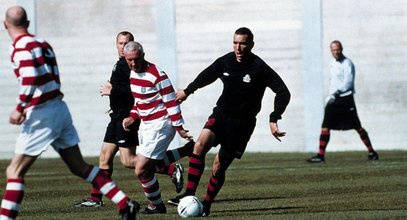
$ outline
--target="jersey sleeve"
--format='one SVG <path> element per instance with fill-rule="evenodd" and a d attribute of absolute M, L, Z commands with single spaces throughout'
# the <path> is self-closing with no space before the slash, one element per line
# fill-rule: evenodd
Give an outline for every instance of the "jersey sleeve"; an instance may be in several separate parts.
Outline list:
<path fill-rule="evenodd" d="M 111 96 L 116 99 L 120 99 L 120 97 L 127 96 L 131 95 L 131 91 L 129 81 L 129 76 L 130 70 L 128 66 L 123 66 L 128 64 L 127 63 L 119 62 L 115 65 L 115 66 L 112 72 L 111 78 L 112 88 L 110 96 Z"/>
<path fill-rule="evenodd" d="M 189 96 L 189 95 L 193 93 L 200 88 L 204 87 L 216 81 L 223 72 L 222 58 L 218 58 L 217 60 L 201 72 L 195 79 L 195 80 L 190 83 L 185 90 L 185 94 Z"/>
<path fill-rule="evenodd" d="M 133 120 L 140 119 L 140 117 L 137 110 L 136 106 L 135 104 L 130 112 L 130 116 Z"/>
<path fill-rule="evenodd" d="M 272 122 L 276 122 L 280 119 L 286 108 L 290 100 L 291 96 L 289 89 L 281 78 L 272 68 L 267 65 L 265 65 L 267 85 L 272 91 L 276 94 L 274 100 L 274 110 L 269 116 L 269 121 Z"/>
<path fill-rule="evenodd" d="M 175 91 L 170 80 L 163 70 L 159 70 L 159 77 L 157 78 L 156 85 L 157 89 L 161 96 L 163 102 L 168 114 L 173 126 L 176 127 L 183 126 L 184 122 L 181 112 L 180 104 L 175 101 Z"/>
<path fill-rule="evenodd" d="M 13 59 L 14 63 L 16 66 L 16 74 L 18 77 L 20 84 L 19 92 L 19 96 L 17 102 L 16 111 L 23 112 L 25 107 L 28 105 L 33 97 L 35 89 L 35 85 L 37 75 L 35 65 L 35 60 L 34 56 L 30 51 L 26 50 L 20 50 L 15 52 Z"/>
<path fill-rule="evenodd" d="M 344 63 L 343 68 L 344 79 L 343 79 L 342 83 L 339 88 L 339 93 L 343 93 L 353 90 L 354 80 L 354 75 L 355 71 L 353 63 L 348 61 Z"/>

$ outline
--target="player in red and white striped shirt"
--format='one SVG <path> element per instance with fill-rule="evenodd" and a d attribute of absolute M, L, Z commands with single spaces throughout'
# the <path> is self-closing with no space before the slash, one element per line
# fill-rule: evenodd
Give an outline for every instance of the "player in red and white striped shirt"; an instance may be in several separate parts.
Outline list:
<path fill-rule="evenodd" d="M 84 179 L 100 190 L 103 194 L 115 203 L 119 209 L 123 219 L 134 219 L 139 207 L 138 203 L 129 199 L 115 184 L 112 180 L 96 167 L 88 164 L 84 161 L 78 146 L 79 139 L 68 108 L 62 99 L 63 95 L 60 89 L 60 82 L 56 58 L 51 46 L 43 40 L 28 33 L 29 22 L 25 10 L 19 6 L 13 6 L 7 10 L 4 24 L 13 42 L 11 49 L 11 61 L 20 85 L 18 103 L 16 108 L 9 117 L 9 123 L 21 126 L 21 132 L 17 140 L 15 154 L 6 171 L 7 183 L 1 204 L 0 220 L 6 219 L 11 220 L 17 217 L 24 194 L 25 187 L 24 180 L 25 175 L 38 156 L 51 145 L 60 155 L 63 160 L 68 166 L 72 173 Z"/>
<path fill-rule="evenodd" d="M 158 182 L 154 175 L 155 171 L 154 167 L 158 162 L 164 158 L 166 150 L 173 139 L 177 131 L 182 138 L 189 139 L 193 139 L 183 127 L 184 121 L 183 120 L 179 103 L 175 102 L 175 91 L 166 73 L 153 64 L 145 60 L 143 48 L 141 44 L 132 41 L 126 44 L 124 51 L 126 61 L 131 69 L 130 82 L 132 92 L 135 99 L 133 108 L 129 117 L 123 120 L 123 127 L 126 129 L 136 118 L 140 118 L 141 122 L 139 130 L 139 145 L 137 148 L 136 167 L 135 172 L 141 182 L 144 192 L 150 203 L 143 213 L 148 214 L 153 214 L 166 213 L 166 208 L 162 200 Z"/>

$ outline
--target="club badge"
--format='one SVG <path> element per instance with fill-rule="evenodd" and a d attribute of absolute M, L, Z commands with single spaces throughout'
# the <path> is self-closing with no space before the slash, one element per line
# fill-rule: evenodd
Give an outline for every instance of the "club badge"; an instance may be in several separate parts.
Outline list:
<path fill-rule="evenodd" d="M 243 82 L 248 83 L 250 83 L 251 79 L 251 78 L 249 74 L 246 74 L 243 78 Z"/>

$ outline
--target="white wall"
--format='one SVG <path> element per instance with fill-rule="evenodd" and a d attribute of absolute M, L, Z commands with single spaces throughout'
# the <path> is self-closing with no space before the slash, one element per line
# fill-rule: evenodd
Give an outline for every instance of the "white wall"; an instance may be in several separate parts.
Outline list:
<path fill-rule="evenodd" d="M 204 68 L 210 64 L 218 57 L 232 50 L 232 38 L 234 30 L 241 26 L 247 26 L 254 32 L 256 45 L 254 51 L 281 75 L 292 92 L 292 99 L 283 118 L 279 123 L 280 129 L 288 133 L 280 144 L 270 134 L 268 126 L 268 115 L 272 110 L 273 94 L 268 90 L 263 102 L 263 108 L 258 117 L 258 124 L 248 147 L 249 151 L 305 151 L 305 143 L 302 62 L 301 51 L 302 45 L 301 0 L 258 1 L 228 0 L 221 1 L 209 0 L 204 3 L 196 1 L 176 0 L 176 30 L 178 70 L 178 85 L 183 88 Z M 124 0 L 119 2 L 108 0 L 103 1 L 93 0 L 85 1 L 37 0 L 37 34 L 52 44 L 57 55 L 65 98 L 70 108 L 81 139 L 82 152 L 86 155 L 98 155 L 108 117 L 105 113 L 108 109 L 108 99 L 100 97 L 98 93 L 99 85 L 110 77 L 111 69 L 117 58 L 114 42 L 116 34 L 122 30 L 128 30 L 134 33 L 136 37 L 145 47 L 147 59 L 159 65 L 160 61 L 156 59 L 158 48 L 155 26 L 155 1 L 142 0 L 138 1 Z M 362 124 L 370 134 L 373 144 L 378 150 L 391 149 L 407 149 L 405 135 L 407 131 L 405 110 L 407 101 L 402 95 L 407 94 L 407 77 L 405 73 L 407 53 L 407 29 L 403 27 L 407 22 L 407 2 L 403 0 L 369 0 L 353 1 L 333 0 L 323 2 L 323 17 L 324 79 L 322 83 L 327 91 L 327 65 L 330 58 L 329 49 L 329 42 L 336 38 L 344 43 L 344 53 L 354 61 L 357 70 L 356 83 L 356 101 Z M 10 41 L 6 31 L 2 28 L 0 32 L 0 87 L 3 88 L 1 99 L 0 118 L 0 139 L 2 143 L 0 150 L 0 157 L 8 158 L 12 155 L 15 139 L 18 134 L 18 127 L 8 125 L 8 115 L 14 107 L 17 91 L 17 82 L 9 65 L 8 48 Z M 187 122 L 186 126 L 196 138 L 220 93 L 221 83 L 218 82 L 194 93 L 182 107 Z M 345 132 L 333 132 L 328 151 L 345 150 L 366 150 L 354 131 Z M 0 16 L 3 20 L 6 9 L 16 2 L 8 0 L 2 0 L 0 7 Z M 47 152 L 46 156 L 56 154 Z"/>

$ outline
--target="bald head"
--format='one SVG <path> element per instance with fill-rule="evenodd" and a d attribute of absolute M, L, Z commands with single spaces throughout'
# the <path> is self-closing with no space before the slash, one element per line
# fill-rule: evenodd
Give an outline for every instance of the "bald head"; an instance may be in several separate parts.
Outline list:
<path fill-rule="evenodd" d="M 26 28 L 28 27 L 29 23 L 26 12 L 21 6 L 11 6 L 6 12 L 6 19 L 7 25 L 15 27 Z"/>

